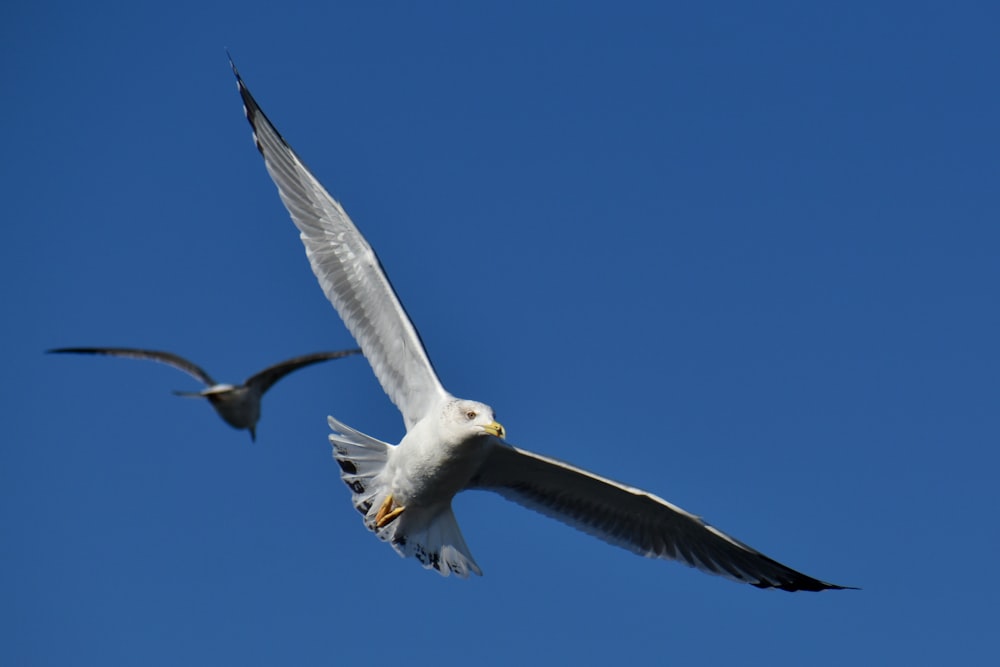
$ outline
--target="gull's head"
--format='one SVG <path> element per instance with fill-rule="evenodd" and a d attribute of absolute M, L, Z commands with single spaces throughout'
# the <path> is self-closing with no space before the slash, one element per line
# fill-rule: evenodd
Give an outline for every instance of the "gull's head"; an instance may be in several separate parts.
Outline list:
<path fill-rule="evenodd" d="M 503 439 L 505 435 L 505 429 L 495 418 L 492 408 L 485 404 L 471 400 L 454 399 L 445 404 L 443 417 L 449 431 L 453 432 L 457 439 L 464 440 L 472 437 L 488 435 Z"/>

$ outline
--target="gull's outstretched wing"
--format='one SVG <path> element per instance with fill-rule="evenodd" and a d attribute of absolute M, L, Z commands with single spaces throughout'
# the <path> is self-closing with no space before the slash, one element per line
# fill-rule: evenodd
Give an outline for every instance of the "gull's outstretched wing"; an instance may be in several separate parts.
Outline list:
<path fill-rule="evenodd" d="M 209 387 L 217 383 L 200 367 L 184 358 L 169 352 L 131 348 L 107 348 L 85 347 L 74 347 L 72 348 L 60 348 L 47 350 L 51 353 L 93 354 L 151 360 L 171 366 L 185 372 L 199 380 Z"/>
<path fill-rule="evenodd" d="M 299 356 L 271 366 L 255 374 L 246 380 L 245 386 L 257 388 L 261 395 L 269 389 L 275 383 L 290 373 L 306 366 L 325 361 L 361 353 L 360 348 L 330 352 L 322 352 Z"/>
<path fill-rule="evenodd" d="M 498 441 L 469 487 L 493 491 L 509 499 L 606 541 L 646 557 L 677 560 L 704 571 L 763 588 L 776 588 L 788 591 L 813 591 L 848 588 L 817 580 L 779 563 L 716 529 L 695 516 L 650 493 L 618 483 L 564 463 L 506 445 Z"/>
<path fill-rule="evenodd" d="M 309 260 L 323 290 L 362 349 L 382 387 L 401 412 L 408 429 L 425 415 L 431 406 L 447 395 L 435 372 L 418 334 L 396 294 L 373 249 L 355 226 L 339 203 L 333 199 L 306 167 L 270 122 L 252 96 L 233 65 L 246 115 L 253 129 L 254 139 L 283 201 L 300 233 Z"/>

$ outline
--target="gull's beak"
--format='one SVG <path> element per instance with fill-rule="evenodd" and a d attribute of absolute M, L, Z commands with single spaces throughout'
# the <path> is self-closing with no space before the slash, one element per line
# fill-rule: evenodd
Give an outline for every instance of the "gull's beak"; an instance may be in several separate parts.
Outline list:
<path fill-rule="evenodd" d="M 483 426 L 484 430 L 491 435 L 492 435 L 501 439 L 505 439 L 505 430 L 503 426 L 498 422 L 494 420 L 490 423 Z"/>

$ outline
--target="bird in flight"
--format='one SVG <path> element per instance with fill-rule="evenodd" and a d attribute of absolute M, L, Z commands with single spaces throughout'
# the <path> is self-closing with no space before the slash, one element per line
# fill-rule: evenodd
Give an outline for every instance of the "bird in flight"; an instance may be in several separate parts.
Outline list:
<path fill-rule="evenodd" d="M 72 347 L 51 349 L 48 353 L 60 353 L 103 355 L 151 360 L 177 368 L 205 384 L 206 388 L 198 392 L 174 391 L 179 396 L 206 398 L 224 421 L 236 429 L 249 430 L 252 441 L 255 441 L 255 429 L 260 418 L 262 396 L 268 389 L 285 376 L 299 369 L 313 364 L 361 353 L 359 349 L 315 353 L 292 358 L 271 366 L 251 376 L 241 385 L 218 383 L 198 365 L 178 355 L 163 351 L 129 348 Z"/>
<path fill-rule="evenodd" d="M 365 526 L 404 557 L 415 557 L 426 568 L 463 577 L 482 574 L 462 535 L 452 509 L 452 499 L 460 490 L 486 489 L 608 542 L 647 557 L 676 560 L 704 571 L 761 588 L 813 591 L 848 588 L 816 579 L 777 562 L 660 497 L 557 460 L 514 447 L 505 441 L 505 431 L 487 404 L 453 397 L 441 384 L 420 338 L 371 246 L 338 203 L 326 191 L 264 114 L 230 60 L 257 147 L 304 244 L 307 256 L 323 291 L 359 344 L 385 392 L 401 412 L 407 431 L 398 445 L 382 442 L 329 417 L 334 456 Z"/>

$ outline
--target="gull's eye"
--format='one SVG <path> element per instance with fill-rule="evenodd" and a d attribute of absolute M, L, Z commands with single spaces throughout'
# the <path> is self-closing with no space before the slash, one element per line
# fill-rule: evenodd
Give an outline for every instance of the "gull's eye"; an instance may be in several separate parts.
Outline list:
<path fill-rule="evenodd" d="M 474 410 L 470 410 L 466 412 L 466 417 L 470 420 L 472 420 L 476 418 L 477 414 Z"/>

